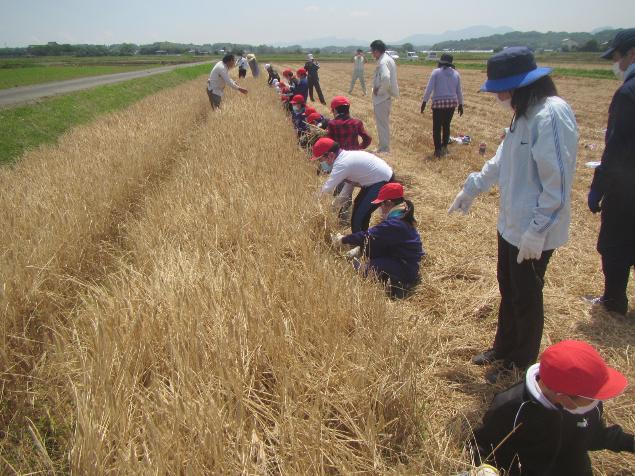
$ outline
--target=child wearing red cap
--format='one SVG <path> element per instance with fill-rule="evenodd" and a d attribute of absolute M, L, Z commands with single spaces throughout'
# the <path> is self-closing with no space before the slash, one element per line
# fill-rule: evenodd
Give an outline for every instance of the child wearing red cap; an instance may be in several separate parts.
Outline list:
<path fill-rule="evenodd" d="M 395 297 L 401 297 L 419 281 L 419 263 L 424 254 L 421 239 L 415 225 L 414 206 L 411 201 L 404 199 L 404 188 L 399 182 L 386 183 L 380 190 L 376 199 L 371 202 L 380 206 L 382 220 L 379 224 L 368 229 L 347 235 L 338 235 L 333 238 L 334 245 L 348 245 L 358 247 L 368 259 L 362 271 L 365 275 L 370 274 L 376 275 L 380 280 L 389 284 L 390 294 Z"/>
<path fill-rule="evenodd" d="M 496 395 L 490 408 L 484 416 L 482 426 L 475 431 L 471 444 L 475 460 L 486 462 L 506 471 L 506 476 L 547 475 L 560 476 L 564 475 L 589 476 L 593 474 L 588 451 L 606 449 L 616 452 L 624 451 L 635 452 L 633 435 L 625 432 L 617 425 L 607 427 L 603 420 L 603 402 L 621 394 L 627 385 L 627 379 L 616 370 L 608 367 L 596 350 L 589 344 L 579 341 L 563 341 L 545 349 L 539 362 L 528 369 L 524 380 Z"/>
<path fill-rule="evenodd" d="M 297 77 L 297 82 L 293 90 L 294 94 L 299 94 L 303 96 L 306 103 L 308 96 L 308 84 L 307 73 L 304 68 L 299 68 L 296 73 Z"/>
<path fill-rule="evenodd" d="M 345 96 L 335 96 L 331 102 L 331 110 L 335 116 L 329 123 L 327 130 L 327 136 L 339 143 L 341 148 L 345 150 L 359 150 L 366 149 L 370 144 L 372 139 L 365 130 L 363 122 L 350 116 L 350 101 Z M 358 141 L 361 137 L 361 143 Z"/>

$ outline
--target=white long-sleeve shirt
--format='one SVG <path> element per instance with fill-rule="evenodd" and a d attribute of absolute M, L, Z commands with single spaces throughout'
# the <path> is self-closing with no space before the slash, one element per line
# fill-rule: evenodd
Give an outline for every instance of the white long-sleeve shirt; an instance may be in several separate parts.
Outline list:
<path fill-rule="evenodd" d="M 525 115 L 515 121 L 514 132 L 507 132 L 494 157 L 486 162 L 481 172 L 469 174 L 463 189 L 466 194 L 473 197 L 498 183 L 500 190 L 500 206 L 498 222 L 498 231 L 505 240 L 519 248 L 522 234 L 529 229 L 545 238 L 543 250 L 551 250 L 563 245 L 568 241 L 568 232 L 570 221 L 570 195 L 575 169 L 579 134 L 575 117 L 569 105 L 559 97 L 554 96 L 546 99 L 529 109 Z"/>
<path fill-rule="evenodd" d="M 236 62 L 236 66 L 240 69 L 247 69 L 248 67 L 248 63 L 247 59 L 241 56 L 238 59 Z"/>
<path fill-rule="evenodd" d="M 362 55 L 356 55 L 353 57 L 354 67 L 354 71 L 357 72 L 363 72 L 364 70 L 364 65 L 366 61 L 365 57 Z"/>
<path fill-rule="evenodd" d="M 393 97 L 399 97 L 399 89 L 397 79 L 397 71 L 394 59 L 385 52 L 379 59 L 377 59 L 373 85 L 373 103 L 378 104 L 387 100 Z"/>
<path fill-rule="evenodd" d="M 229 71 L 226 65 L 222 61 L 218 61 L 211 71 L 208 80 L 208 90 L 218 96 L 223 96 L 225 87 L 227 85 L 234 89 L 238 89 L 239 85 L 229 76 Z"/>
<path fill-rule="evenodd" d="M 389 165 L 382 159 L 366 151 L 350 151 L 340 150 L 328 179 L 323 185 L 321 191 L 323 193 L 331 193 L 341 182 L 346 181 L 346 184 L 342 193 L 346 191 L 350 194 L 354 186 L 366 187 L 382 181 L 389 181 L 393 175 L 393 171 Z"/>

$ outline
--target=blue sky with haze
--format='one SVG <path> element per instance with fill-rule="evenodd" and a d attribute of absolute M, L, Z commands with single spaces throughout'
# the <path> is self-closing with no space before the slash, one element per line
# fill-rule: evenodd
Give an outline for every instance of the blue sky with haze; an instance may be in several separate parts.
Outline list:
<path fill-rule="evenodd" d="M 602 26 L 635 27 L 635 0 L 534 0 L 526 1 L 494 0 L 411 1 L 389 0 L 313 0 L 282 2 L 239 0 L 235 2 L 202 0 L 158 0 L 148 1 L 126 0 L 0 0 L 0 46 L 22 46 L 47 42 L 107 44 L 130 42 L 139 44 L 166 41 L 198 44 L 220 42 L 266 44 L 296 42 L 329 36 L 367 40 L 379 37 L 391 43 L 416 33 L 439 33 L 475 25 L 508 26 L 518 30 L 559 31 L 588 31 Z"/>

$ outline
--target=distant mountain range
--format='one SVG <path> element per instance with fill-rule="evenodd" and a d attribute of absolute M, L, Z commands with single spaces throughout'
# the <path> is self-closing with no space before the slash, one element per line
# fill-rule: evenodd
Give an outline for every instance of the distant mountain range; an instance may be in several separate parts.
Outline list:
<path fill-rule="evenodd" d="M 462 43 L 462 46 L 473 42 L 471 40 L 490 38 L 501 39 L 502 36 L 514 33 L 521 33 L 508 26 L 495 27 L 484 25 L 478 25 L 456 30 L 449 30 L 439 34 L 415 34 L 393 41 L 383 38 L 388 45 L 402 45 L 409 42 L 418 49 L 434 46 L 436 50 L 440 46 L 447 47 L 451 42 L 453 46 Z M 282 47 L 299 46 L 306 49 L 316 48 L 361 46 L 367 48 L 372 39 L 342 38 L 332 36 L 318 38 L 292 42 L 275 44 L 274 46 Z M 612 27 L 607 27 L 594 28 L 591 32 L 573 33 L 559 32 L 558 36 L 574 36 L 578 39 L 584 38 L 588 39 L 599 33 L 607 31 L 613 31 Z M 549 35 L 554 33 L 528 32 L 534 35 Z M 489 45 L 492 42 L 483 42 Z"/>

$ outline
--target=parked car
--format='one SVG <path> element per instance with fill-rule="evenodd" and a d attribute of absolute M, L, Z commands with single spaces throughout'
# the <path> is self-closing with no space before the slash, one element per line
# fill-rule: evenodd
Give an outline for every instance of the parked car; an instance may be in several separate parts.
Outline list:
<path fill-rule="evenodd" d="M 425 59 L 427 61 L 438 61 L 438 57 L 436 52 L 428 52 L 428 53 Z"/>
<path fill-rule="evenodd" d="M 410 52 L 407 52 L 407 59 L 411 61 L 416 61 L 420 58 L 419 57 L 416 52 L 412 51 L 408 51 Z"/>
<path fill-rule="evenodd" d="M 398 53 L 394 50 L 386 50 L 386 53 L 394 59 L 399 59 L 399 57 Z"/>

